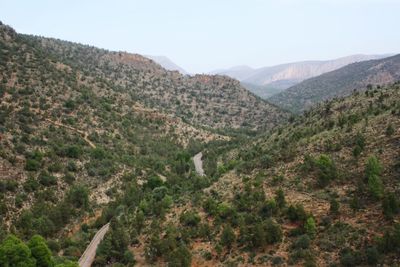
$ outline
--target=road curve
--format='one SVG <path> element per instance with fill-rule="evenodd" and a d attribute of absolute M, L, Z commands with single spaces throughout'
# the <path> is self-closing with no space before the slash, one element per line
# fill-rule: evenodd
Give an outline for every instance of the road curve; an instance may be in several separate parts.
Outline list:
<path fill-rule="evenodd" d="M 95 235 L 88 246 L 85 251 L 80 258 L 78 262 L 79 266 L 82 267 L 90 267 L 92 264 L 94 260 L 96 255 L 96 251 L 99 244 L 102 240 L 109 229 L 110 223 L 108 223 L 102 227 Z"/>
<path fill-rule="evenodd" d="M 193 157 L 193 161 L 195 166 L 195 169 L 198 175 L 201 176 L 205 176 L 204 170 L 203 167 L 202 156 L 202 152 L 200 152 Z"/>

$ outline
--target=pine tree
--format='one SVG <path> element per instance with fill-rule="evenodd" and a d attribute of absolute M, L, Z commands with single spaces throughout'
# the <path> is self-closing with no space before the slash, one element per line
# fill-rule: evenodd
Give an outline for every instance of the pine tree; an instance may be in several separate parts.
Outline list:
<path fill-rule="evenodd" d="M 234 232 L 231 226 L 230 225 L 226 225 L 228 226 L 225 226 L 222 232 L 221 239 L 221 245 L 225 246 L 226 247 L 230 248 L 235 241 L 236 237 Z"/>

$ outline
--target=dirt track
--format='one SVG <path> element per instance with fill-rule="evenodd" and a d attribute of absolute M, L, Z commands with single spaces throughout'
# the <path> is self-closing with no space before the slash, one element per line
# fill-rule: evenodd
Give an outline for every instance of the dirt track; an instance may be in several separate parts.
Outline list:
<path fill-rule="evenodd" d="M 102 227 L 95 235 L 89 245 L 84 252 L 78 262 L 80 267 L 90 267 L 92 264 L 95 258 L 97 248 L 99 244 L 102 240 L 109 229 L 109 223 L 108 223 Z"/>
<path fill-rule="evenodd" d="M 203 167 L 202 156 L 202 152 L 200 152 L 194 156 L 193 159 L 195 167 L 197 174 L 201 176 L 205 176 L 204 170 Z"/>

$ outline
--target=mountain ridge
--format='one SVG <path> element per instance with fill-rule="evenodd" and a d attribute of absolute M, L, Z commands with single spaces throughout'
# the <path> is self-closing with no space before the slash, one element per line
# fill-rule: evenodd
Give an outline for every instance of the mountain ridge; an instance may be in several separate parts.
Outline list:
<path fill-rule="evenodd" d="M 390 56 L 393 54 L 373 55 L 357 54 L 330 60 L 313 60 L 294 62 L 258 68 L 254 69 L 246 66 L 246 68 L 239 67 L 211 72 L 212 73 L 218 73 L 238 79 L 250 90 L 262 97 L 270 96 L 272 94 L 281 91 L 305 80 L 342 67 L 351 63 L 374 59 L 378 59 Z M 252 90 L 256 87 L 259 90 Z"/>
<path fill-rule="evenodd" d="M 281 92 L 270 97 L 269 100 L 279 106 L 297 113 L 305 110 L 317 103 L 336 97 L 340 97 L 348 95 L 354 90 L 365 88 L 368 84 L 375 85 L 382 85 L 395 82 L 400 79 L 400 54 L 393 56 L 380 59 L 364 61 L 350 64 L 339 69 L 325 73 L 319 76 L 308 79 Z"/>

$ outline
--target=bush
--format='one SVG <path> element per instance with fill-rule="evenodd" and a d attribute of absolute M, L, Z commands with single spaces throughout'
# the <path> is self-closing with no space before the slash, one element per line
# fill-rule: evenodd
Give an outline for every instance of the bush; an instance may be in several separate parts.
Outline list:
<path fill-rule="evenodd" d="M 385 233 L 383 237 L 379 239 L 378 246 L 379 250 L 384 253 L 395 252 L 400 253 L 400 224 L 396 224 L 393 228 L 390 229 L 385 231 Z"/>
<path fill-rule="evenodd" d="M 79 157 L 82 153 L 82 148 L 76 145 L 73 145 L 71 146 L 66 147 L 64 152 L 67 157 L 72 158 L 79 158 Z M 93 155 L 96 155 L 96 152 L 94 152 Z"/>
<path fill-rule="evenodd" d="M 277 213 L 277 205 L 275 200 L 274 199 L 270 199 L 272 200 L 269 200 L 265 203 L 264 203 L 260 209 L 260 216 L 262 216 L 264 218 L 268 218 L 272 216 Z"/>
<path fill-rule="evenodd" d="M 309 248 L 311 240 L 308 235 L 302 235 L 293 243 L 292 247 L 295 249 L 305 249 Z"/>
<path fill-rule="evenodd" d="M 329 184 L 329 182 L 337 178 L 337 171 L 336 167 L 334 163 L 330 157 L 326 155 L 321 155 L 315 162 L 316 168 L 317 166 L 318 176 L 318 182 L 319 186 L 324 187 Z"/>
<path fill-rule="evenodd" d="M 274 222 L 270 219 L 268 219 L 265 224 L 266 242 L 269 244 L 273 244 L 281 241 L 282 237 L 282 231 L 280 225 Z"/>
<path fill-rule="evenodd" d="M 371 265 L 375 266 L 379 262 L 380 254 L 376 247 L 370 247 L 366 249 L 365 252 L 366 259 L 368 264 Z"/>
<path fill-rule="evenodd" d="M 27 159 L 26 162 L 25 169 L 28 171 L 38 171 L 40 169 L 41 165 L 41 163 L 34 159 Z"/>
<path fill-rule="evenodd" d="M 375 156 L 370 156 L 372 157 L 369 157 L 367 162 L 365 171 L 368 181 L 368 186 L 370 193 L 371 194 L 373 198 L 378 199 L 382 198 L 384 189 L 383 184 L 380 178 L 380 174 L 382 170 L 382 167 L 378 160 Z"/>
<path fill-rule="evenodd" d="M 383 213 L 386 218 L 388 219 L 392 219 L 394 215 L 399 213 L 400 211 L 400 201 L 397 199 L 395 194 L 393 193 L 389 193 L 388 195 L 387 193 L 382 202 Z"/>
<path fill-rule="evenodd" d="M 57 183 L 57 179 L 56 177 L 51 175 L 46 172 L 42 172 L 39 176 L 39 183 L 43 185 L 44 186 L 49 186 L 56 185 Z"/>
<path fill-rule="evenodd" d="M 339 254 L 340 256 L 340 261 L 341 265 L 347 267 L 357 266 L 361 264 L 362 262 L 362 256 L 360 252 L 358 251 L 354 251 L 350 248 L 345 248 L 341 250 Z"/>
<path fill-rule="evenodd" d="M 183 225 L 187 226 L 191 226 L 195 227 L 196 226 L 200 223 L 201 219 L 199 215 L 195 212 L 193 211 L 187 211 L 183 213 L 182 213 L 180 217 L 180 221 Z"/>
<path fill-rule="evenodd" d="M 338 215 L 339 214 L 339 210 L 340 206 L 338 201 L 334 198 L 333 197 L 330 201 L 330 214 L 334 215 Z"/>
<path fill-rule="evenodd" d="M 280 209 L 285 207 L 286 205 L 285 196 L 284 191 L 280 188 L 279 188 L 276 193 L 275 198 L 275 199 L 277 205 Z"/>
<path fill-rule="evenodd" d="M 87 187 L 80 185 L 76 185 L 71 188 L 67 194 L 67 201 L 71 204 L 76 208 L 87 208 L 89 204 L 89 198 L 88 194 L 89 191 Z"/>
<path fill-rule="evenodd" d="M 225 226 L 223 230 L 221 235 L 221 239 L 220 244 L 224 246 L 230 248 L 235 241 L 236 237 L 231 226 L 227 225 L 228 226 Z"/>
<path fill-rule="evenodd" d="M 313 217 L 309 217 L 306 221 L 306 222 L 304 227 L 307 234 L 312 238 L 314 238 L 317 232 L 316 225 L 315 221 Z"/>
<path fill-rule="evenodd" d="M 298 221 L 303 222 L 307 219 L 307 215 L 305 211 L 303 206 L 300 204 L 296 204 L 296 206 L 290 205 L 287 210 L 287 215 L 290 221 L 294 222 Z"/>

